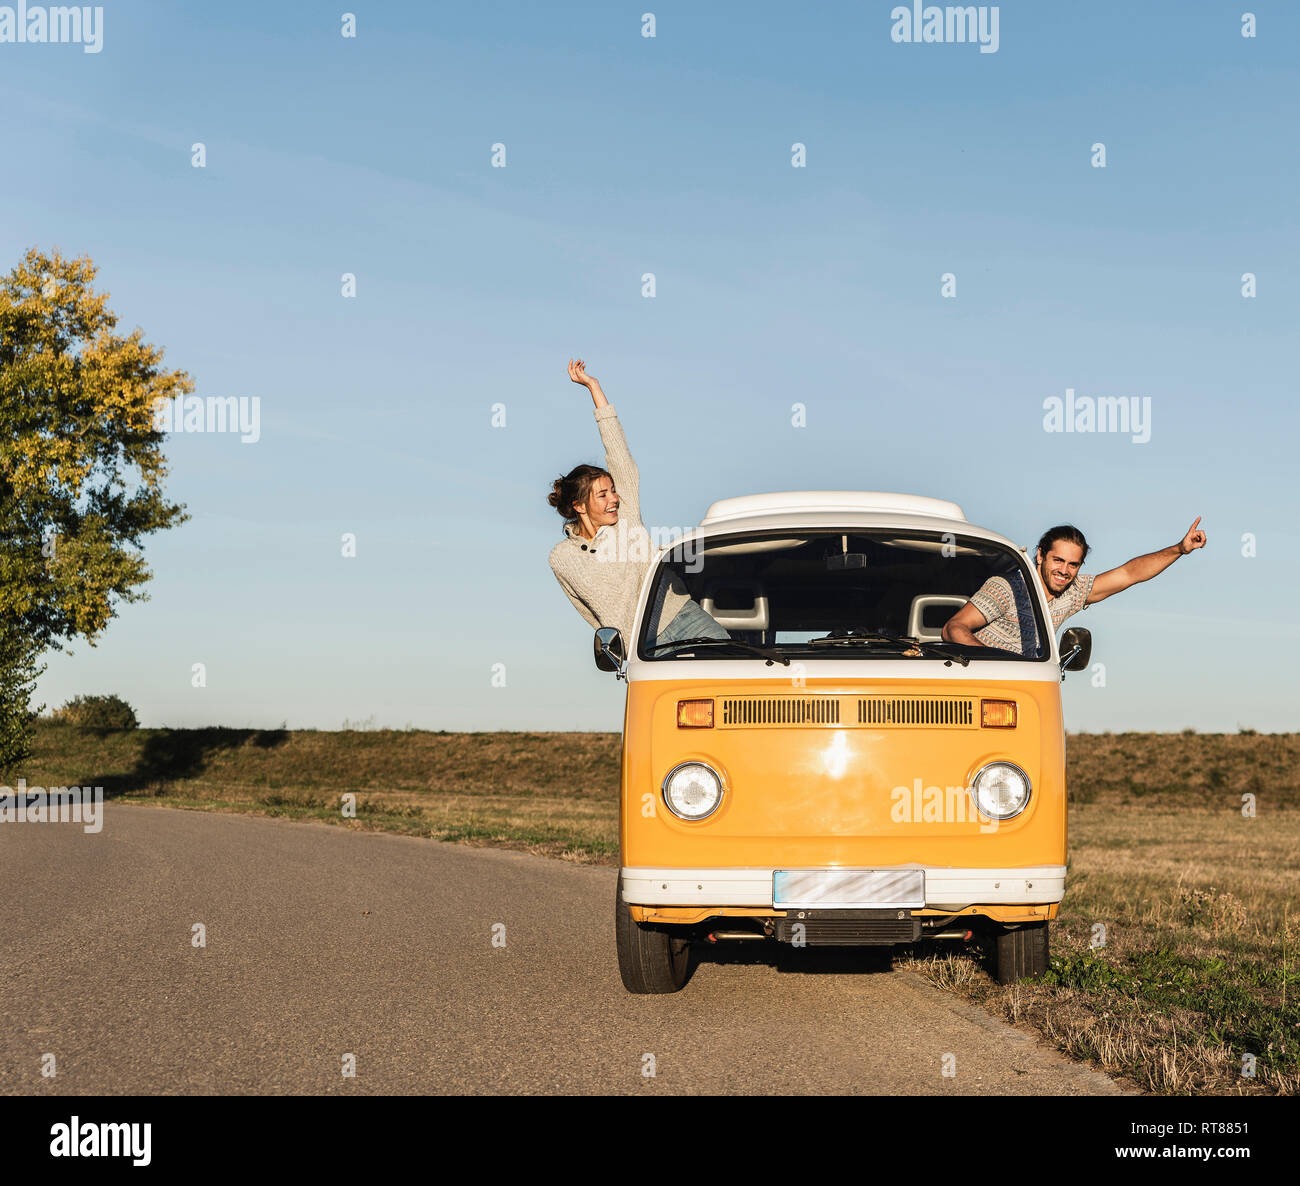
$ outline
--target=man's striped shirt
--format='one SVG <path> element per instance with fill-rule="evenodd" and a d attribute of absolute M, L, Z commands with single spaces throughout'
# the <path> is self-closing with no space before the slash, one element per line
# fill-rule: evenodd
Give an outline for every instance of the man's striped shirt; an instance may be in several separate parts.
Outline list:
<path fill-rule="evenodd" d="M 990 577 L 969 600 L 986 619 L 988 624 L 972 632 L 975 638 L 983 645 L 1023 654 L 1020 625 L 1011 584 L 1005 577 Z M 1049 597 L 1049 606 L 1054 630 L 1059 629 L 1068 618 L 1084 607 L 1096 576 L 1081 574 L 1059 597 Z"/>

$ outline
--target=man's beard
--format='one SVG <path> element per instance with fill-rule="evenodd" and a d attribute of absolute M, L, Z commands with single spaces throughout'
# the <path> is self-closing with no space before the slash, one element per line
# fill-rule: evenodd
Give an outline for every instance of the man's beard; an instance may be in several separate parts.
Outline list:
<path fill-rule="evenodd" d="M 1054 590 L 1051 582 L 1045 569 L 1040 567 L 1040 576 L 1045 587 L 1050 597 L 1056 598 L 1061 596 L 1077 581 L 1078 572 L 1059 590 Z"/>

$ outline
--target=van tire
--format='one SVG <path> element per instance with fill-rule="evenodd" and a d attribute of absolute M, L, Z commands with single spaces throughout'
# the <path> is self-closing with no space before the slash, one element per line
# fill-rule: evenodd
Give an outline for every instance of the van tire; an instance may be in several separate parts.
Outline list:
<path fill-rule="evenodd" d="M 998 984 L 1012 984 L 1023 978 L 1040 978 L 1049 968 L 1049 923 L 1045 921 L 1027 924 L 1014 928 L 999 928 L 996 934 L 995 978 Z"/>
<path fill-rule="evenodd" d="M 616 937 L 619 969 L 623 984 L 629 992 L 639 994 L 661 994 L 677 992 L 685 985 L 690 973 L 690 942 L 669 929 L 653 927 L 633 921 L 628 907 L 622 900 L 621 876 L 616 885 Z"/>

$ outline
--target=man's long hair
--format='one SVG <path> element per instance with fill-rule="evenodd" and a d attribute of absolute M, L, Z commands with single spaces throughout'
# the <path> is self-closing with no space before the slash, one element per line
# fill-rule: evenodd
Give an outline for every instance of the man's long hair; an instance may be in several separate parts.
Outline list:
<path fill-rule="evenodd" d="M 1057 525 L 1047 530 L 1040 539 L 1037 546 L 1044 562 L 1053 544 L 1059 540 L 1063 539 L 1075 544 L 1082 549 L 1083 555 L 1081 562 L 1086 559 L 1090 548 L 1082 532 L 1072 525 Z"/>

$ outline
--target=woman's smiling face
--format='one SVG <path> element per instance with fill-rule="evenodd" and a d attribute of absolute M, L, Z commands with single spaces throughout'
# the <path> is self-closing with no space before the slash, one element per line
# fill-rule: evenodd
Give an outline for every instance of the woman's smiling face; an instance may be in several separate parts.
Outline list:
<path fill-rule="evenodd" d="M 603 475 L 593 481 L 585 504 L 574 503 L 575 512 L 585 513 L 590 522 L 593 532 L 599 530 L 601 526 L 617 524 L 620 500 L 611 477 Z"/>

